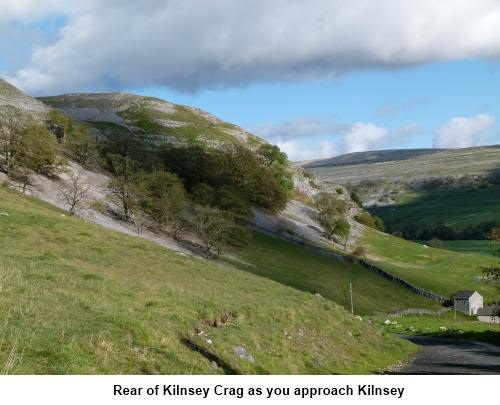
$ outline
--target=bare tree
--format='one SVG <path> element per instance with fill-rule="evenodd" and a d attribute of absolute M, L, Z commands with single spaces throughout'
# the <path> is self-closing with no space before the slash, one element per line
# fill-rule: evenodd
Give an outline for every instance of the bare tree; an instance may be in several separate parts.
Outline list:
<path fill-rule="evenodd" d="M 76 173 L 77 174 L 72 174 L 70 178 L 70 182 L 69 186 L 65 188 L 61 188 L 60 191 L 66 204 L 69 208 L 69 212 L 72 216 L 76 214 L 79 210 L 90 188 L 90 186 L 82 181 L 80 172 Z"/>
<path fill-rule="evenodd" d="M 228 213 L 213 208 L 205 207 L 197 207 L 195 211 L 195 217 L 193 220 L 193 226 L 204 247 L 204 252 L 206 257 L 214 256 L 216 257 L 220 256 L 224 247 L 227 246 L 229 238 L 229 234 L 233 224 L 228 218 Z"/>
<path fill-rule="evenodd" d="M 194 216 L 193 210 L 191 206 L 186 202 L 176 213 L 171 224 L 172 235 L 175 240 L 180 240 L 182 234 L 188 229 L 192 227 Z"/>
<path fill-rule="evenodd" d="M 149 222 L 145 215 L 142 215 L 138 213 L 134 213 L 131 217 L 132 221 L 138 236 L 140 236 L 145 228 L 146 228 Z"/>
<path fill-rule="evenodd" d="M 26 195 L 27 190 L 32 192 L 34 185 L 32 177 L 33 171 L 27 168 L 21 167 L 13 167 L 10 172 L 10 177 L 15 181 L 19 183 L 19 187 L 23 195 Z"/>
<path fill-rule="evenodd" d="M 137 197 L 136 195 L 137 187 L 134 182 L 130 180 L 125 176 L 121 176 L 112 179 L 108 186 L 110 194 L 111 200 L 115 202 L 118 206 L 119 205 L 122 211 L 123 219 L 127 222 L 130 220 L 135 210 L 137 203 Z"/>

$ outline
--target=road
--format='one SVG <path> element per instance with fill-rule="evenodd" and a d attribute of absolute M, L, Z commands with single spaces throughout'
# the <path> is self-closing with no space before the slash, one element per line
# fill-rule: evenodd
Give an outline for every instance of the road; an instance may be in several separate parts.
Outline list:
<path fill-rule="evenodd" d="M 419 352 L 415 355 L 410 363 L 396 372 L 398 374 L 500 374 L 500 347 L 481 342 L 436 337 L 418 336 L 400 336 L 420 346 Z"/>

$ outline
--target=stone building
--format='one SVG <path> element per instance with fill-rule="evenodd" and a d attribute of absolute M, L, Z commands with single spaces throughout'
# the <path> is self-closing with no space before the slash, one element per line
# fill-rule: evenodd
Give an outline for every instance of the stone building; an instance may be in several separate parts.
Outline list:
<path fill-rule="evenodd" d="M 459 291 L 454 297 L 454 306 L 456 310 L 464 313 L 470 315 L 476 315 L 479 309 L 484 307 L 483 298 L 477 291 Z"/>

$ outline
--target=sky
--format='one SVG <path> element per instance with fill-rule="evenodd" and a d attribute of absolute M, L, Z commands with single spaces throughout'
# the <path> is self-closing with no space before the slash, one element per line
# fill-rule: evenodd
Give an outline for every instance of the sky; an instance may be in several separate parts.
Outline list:
<path fill-rule="evenodd" d="M 294 160 L 308 160 L 367 150 L 405 148 L 456 148 L 500 143 L 500 106 L 498 102 L 500 83 L 500 0 L 422 0 L 416 1 L 388 0 L 251 0 L 144 0 L 140 2 L 132 0 L 0 0 L 0 76 L 32 95 L 49 95 L 74 92 L 123 91 L 163 98 L 172 102 L 201 108 L 279 145 Z"/>

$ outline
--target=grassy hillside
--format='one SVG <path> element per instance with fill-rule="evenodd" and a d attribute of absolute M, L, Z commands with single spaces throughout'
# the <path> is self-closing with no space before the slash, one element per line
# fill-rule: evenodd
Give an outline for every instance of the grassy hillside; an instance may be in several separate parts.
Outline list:
<path fill-rule="evenodd" d="M 400 223 L 422 225 L 420 224 L 434 225 L 440 222 L 449 227 L 462 229 L 470 225 L 477 225 L 481 223 L 492 221 L 500 221 L 500 186 L 491 186 L 486 188 L 466 188 L 436 191 L 405 196 L 400 199 L 396 205 L 392 206 L 373 208 L 369 211 L 383 219 L 386 224 L 391 225 Z"/>
<path fill-rule="evenodd" d="M 252 273 L 263 276 L 301 290 L 320 294 L 335 301 L 350 310 L 349 293 L 349 283 L 352 282 L 353 290 L 355 313 L 363 315 L 367 314 L 395 312 L 404 308 L 437 308 L 437 304 L 429 300 L 422 298 L 360 266 L 319 255 L 304 247 L 295 245 L 279 239 L 256 233 L 253 238 L 252 244 L 239 254 L 243 262 L 234 262 L 241 268 Z"/>
<path fill-rule="evenodd" d="M 480 254 L 470 254 L 453 252 L 442 249 L 426 248 L 421 244 L 411 242 L 372 230 L 367 228 L 361 242 L 369 253 L 369 259 L 388 271 L 418 286 L 445 296 L 451 296 L 459 290 L 469 290 L 474 289 L 478 291 L 488 300 L 498 299 L 497 292 L 494 285 L 486 283 L 480 280 L 482 266 L 497 264 L 498 259 L 492 256 Z"/>
<path fill-rule="evenodd" d="M 52 207 L 0 187 L 0 366 L 5 373 L 83 373 L 326 373 L 368 373 L 395 362 L 412 351 L 414 346 L 384 334 L 378 329 L 356 319 L 334 302 L 233 268 L 226 268 L 178 254 L 146 241 L 113 232 L 65 215 Z"/>
<path fill-rule="evenodd" d="M 497 247 L 494 246 L 491 241 L 487 240 L 451 240 L 447 241 L 442 241 L 443 247 L 448 250 L 466 253 L 471 253 L 489 255 L 495 257 L 500 258 L 500 254 Z"/>

